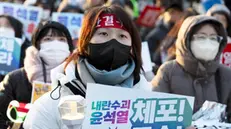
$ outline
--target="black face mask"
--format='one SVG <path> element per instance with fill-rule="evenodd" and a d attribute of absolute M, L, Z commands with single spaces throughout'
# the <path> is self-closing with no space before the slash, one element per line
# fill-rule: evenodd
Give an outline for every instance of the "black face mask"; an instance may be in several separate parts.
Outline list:
<path fill-rule="evenodd" d="M 100 70 L 106 70 L 108 71 L 116 69 L 122 66 L 127 63 L 128 59 L 129 59 L 130 55 L 131 46 L 127 46 L 120 43 L 115 39 L 113 39 L 111 40 L 101 44 L 95 44 L 89 43 L 88 47 L 89 53 L 88 59 L 89 63 L 93 65 L 95 67 Z"/>

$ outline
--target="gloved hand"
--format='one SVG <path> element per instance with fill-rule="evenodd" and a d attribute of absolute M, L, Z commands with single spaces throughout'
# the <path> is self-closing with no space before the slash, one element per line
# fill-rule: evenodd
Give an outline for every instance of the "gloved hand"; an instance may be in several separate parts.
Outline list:
<path fill-rule="evenodd" d="M 12 101 L 11 101 L 9 105 L 6 113 L 8 118 L 9 118 L 11 122 L 18 123 L 23 123 L 28 112 L 32 105 L 33 104 L 27 103 L 29 104 L 23 103 L 21 103 L 15 100 L 14 100 Z"/>

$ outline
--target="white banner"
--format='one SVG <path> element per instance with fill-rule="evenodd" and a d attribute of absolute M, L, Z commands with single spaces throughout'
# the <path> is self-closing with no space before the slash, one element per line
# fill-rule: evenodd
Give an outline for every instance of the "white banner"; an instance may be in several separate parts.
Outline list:
<path fill-rule="evenodd" d="M 193 109 L 194 98 L 192 97 L 154 92 L 149 92 L 137 89 L 124 88 L 112 86 L 108 86 L 95 84 L 88 84 L 87 89 L 86 100 L 87 108 L 83 125 L 83 129 L 183 129 L 191 125 Z"/>
<path fill-rule="evenodd" d="M 23 5 L 10 3 L 0 2 L 0 14 L 9 15 L 14 17 L 22 22 L 24 26 L 24 31 L 27 37 L 30 39 L 34 30 L 35 30 L 37 26 L 41 20 L 43 15 L 43 9 L 38 7 L 30 6 L 25 6 Z"/>

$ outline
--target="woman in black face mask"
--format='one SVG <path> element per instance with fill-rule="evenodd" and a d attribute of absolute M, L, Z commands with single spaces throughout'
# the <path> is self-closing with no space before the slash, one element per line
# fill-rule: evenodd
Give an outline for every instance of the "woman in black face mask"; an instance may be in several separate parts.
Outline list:
<path fill-rule="evenodd" d="M 141 42 L 139 34 L 134 24 L 130 18 L 122 8 L 118 6 L 110 6 L 108 7 L 104 6 L 102 7 L 97 7 L 90 10 L 86 14 L 84 19 L 81 33 L 78 44 L 78 48 L 66 62 L 53 70 L 51 73 L 52 84 L 56 87 L 51 93 L 43 96 L 35 102 L 33 107 L 29 112 L 29 113 L 24 124 L 24 128 L 31 128 L 35 129 L 42 128 L 65 128 L 65 125 L 60 120 L 61 118 L 59 114 L 58 107 L 62 101 L 60 101 L 64 96 L 76 94 L 85 97 L 87 83 L 95 83 L 128 88 L 136 88 L 151 91 L 151 86 L 140 73 L 141 69 Z"/>

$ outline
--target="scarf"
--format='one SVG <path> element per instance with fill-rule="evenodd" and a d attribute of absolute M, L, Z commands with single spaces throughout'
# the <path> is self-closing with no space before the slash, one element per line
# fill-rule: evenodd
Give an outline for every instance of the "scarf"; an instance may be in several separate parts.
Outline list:
<path fill-rule="evenodd" d="M 95 83 L 98 83 L 108 85 L 124 87 L 130 88 L 133 87 L 134 78 L 132 73 L 133 73 L 135 68 L 135 64 L 133 60 L 128 61 L 126 64 L 116 69 L 111 71 L 101 70 L 96 69 L 96 68 L 87 61 L 87 59 L 85 59 L 78 65 L 85 65 L 85 66 L 93 79 L 94 79 Z M 82 73 L 81 75 L 83 75 Z"/>
<path fill-rule="evenodd" d="M 27 74 L 28 79 L 30 83 L 33 83 L 33 81 L 40 81 L 44 82 L 45 80 L 44 74 L 43 71 L 43 63 L 40 57 L 39 56 L 39 51 L 33 46 L 29 47 L 26 51 L 26 56 L 24 60 L 24 68 Z M 46 76 L 46 83 L 50 83 L 51 81 L 50 77 L 50 73 L 51 69 L 55 68 L 57 66 L 51 66 L 44 64 L 45 66 L 45 71 L 44 69 Z"/>
<path fill-rule="evenodd" d="M 62 83 L 60 84 L 66 86 L 74 92 L 76 92 L 73 94 L 79 94 L 84 96 L 86 92 L 86 87 L 87 83 L 97 83 L 107 85 L 117 86 L 121 87 L 132 88 L 134 84 L 133 85 L 134 81 L 133 74 L 135 68 L 135 64 L 133 60 L 128 61 L 125 65 L 120 67 L 120 68 L 110 71 L 100 70 L 97 69 L 87 61 L 87 59 L 80 58 L 78 61 L 77 65 L 77 69 L 76 70 L 76 66 L 73 61 L 66 67 L 65 72 L 65 77 L 62 77 L 58 80 Z M 78 75 L 78 77 L 75 76 Z M 75 73 L 78 72 L 77 74 Z"/>

